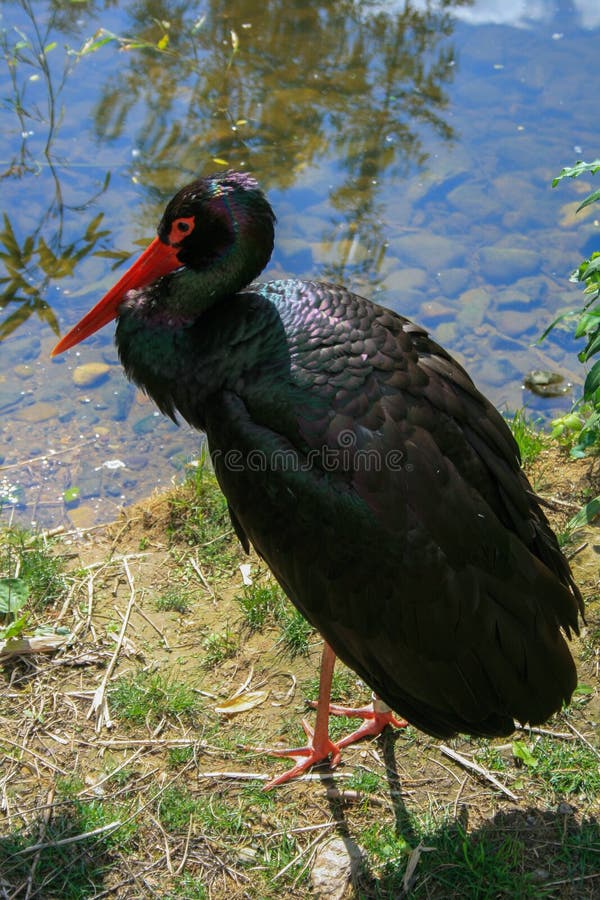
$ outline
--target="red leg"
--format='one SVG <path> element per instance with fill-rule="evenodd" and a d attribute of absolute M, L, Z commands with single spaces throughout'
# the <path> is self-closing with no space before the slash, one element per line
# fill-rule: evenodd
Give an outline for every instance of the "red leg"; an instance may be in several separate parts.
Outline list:
<path fill-rule="evenodd" d="M 319 699 L 315 705 L 317 710 L 315 727 L 314 732 L 306 720 L 301 721 L 308 740 L 308 746 L 283 750 L 263 748 L 255 749 L 275 756 L 288 757 L 294 760 L 296 764 L 293 768 L 268 782 L 263 789 L 266 790 L 289 781 L 317 763 L 322 762 L 331 754 L 331 767 L 337 766 L 340 758 L 340 751 L 339 746 L 331 741 L 328 734 L 329 712 L 329 706 L 332 676 L 335 662 L 335 654 L 329 645 L 325 642 L 322 655 L 319 688 Z"/>

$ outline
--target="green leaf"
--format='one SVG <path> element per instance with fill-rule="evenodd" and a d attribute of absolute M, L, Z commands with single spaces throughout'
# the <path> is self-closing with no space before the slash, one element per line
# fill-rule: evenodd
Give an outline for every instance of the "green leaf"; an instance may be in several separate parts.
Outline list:
<path fill-rule="evenodd" d="M 580 357 L 582 362 L 589 360 L 595 354 L 600 351 L 600 329 L 591 339 L 589 344 L 582 353 Z"/>
<path fill-rule="evenodd" d="M 63 251 L 63 255 L 59 258 L 54 253 L 48 246 L 42 236 L 38 241 L 37 251 L 39 258 L 39 264 L 45 274 L 52 278 L 59 278 L 72 275 L 74 270 L 76 260 L 67 256 L 71 247 Z"/>
<path fill-rule="evenodd" d="M 592 309 L 582 313 L 578 321 L 574 336 L 577 338 L 595 331 L 600 327 L 600 309 Z"/>
<path fill-rule="evenodd" d="M 19 308 L 5 319 L 0 326 L 0 342 L 19 328 L 33 313 L 33 308 L 30 304 L 30 301 L 24 300 Z"/>
<path fill-rule="evenodd" d="M 126 261 L 131 255 L 130 251 L 107 250 L 97 250 L 99 251 L 94 251 L 93 256 L 110 259 L 121 261 Z"/>
<path fill-rule="evenodd" d="M 533 768 L 537 767 L 537 761 L 525 743 L 521 741 L 516 740 L 512 742 L 512 752 L 514 757 L 521 760 L 526 766 Z"/>
<path fill-rule="evenodd" d="M 44 273 L 52 277 L 56 270 L 58 264 L 58 260 L 56 256 L 48 246 L 43 237 L 40 237 L 38 243 L 37 252 L 39 256 L 39 262 Z"/>
<path fill-rule="evenodd" d="M 104 32 L 102 30 L 98 33 L 102 35 L 95 38 L 90 38 L 84 42 L 82 48 L 78 51 L 77 56 L 84 56 L 97 51 L 106 45 L 117 40 L 116 35 Z"/>
<path fill-rule="evenodd" d="M 60 327 L 53 309 L 44 301 L 40 300 L 35 302 L 34 307 L 37 314 L 40 320 L 46 323 L 57 337 L 60 335 Z"/>
<path fill-rule="evenodd" d="M 578 212 L 600 199 L 600 188 L 586 197 L 582 203 L 578 206 L 577 211 Z"/>
<path fill-rule="evenodd" d="M 4 222 L 4 231 L 0 233 L 0 240 L 4 245 L 9 254 L 12 259 L 20 262 L 21 256 L 21 251 L 8 216 L 4 212 L 3 216 Z"/>
<path fill-rule="evenodd" d="M 28 618 L 27 614 L 22 616 L 3 628 L 0 628 L 0 639 L 7 641 L 16 637 L 19 637 L 24 631 L 27 624 Z"/>
<path fill-rule="evenodd" d="M 73 487 L 66 489 L 63 494 L 63 500 L 67 506 L 72 505 L 78 502 L 80 495 L 80 488 L 74 485 Z"/>
<path fill-rule="evenodd" d="M 592 399 L 592 395 L 600 388 L 600 360 L 598 360 L 592 367 L 588 373 L 584 385 L 584 399 Z"/>
<path fill-rule="evenodd" d="M 583 527 L 591 522 L 600 515 L 600 495 L 589 502 L 576 514 L 571 518 L 567 524 L 567 530 L 572 530 Z"/>
<path fill-rule="evenodd" d="M 535 341 L 536 345 L 540 344 L 547 336 L 560 322 L 577 314 L 577 310 L 568 310 L 557 317 L 544 331 L 540 337 Z"/>
<path fill-rule="evenodd" d="M 104 217 L 104 213 L 100 212 L 90 223 L 87 228 L 84 235 L 84 240 L 88 241 L 92 241 L 96 235 L 97 229 L 101 222 Z"/>
<path fill-rule="evenodd" d="M 600 171 L 600 160 L 596 160 L 591 163 L 586 163 L 578 160 L 574 167 L 565 167 L 558 176 L 553 179 L 552 186 L 556 187 L 559 182 L 566 178 L 571 178 L 578 177 L 585 173 L 589 173 L 594 174 Z"/>
<path fill-rule="evenodd" d="M 594 254 L 591 258 L 580 266 L 579 272 L 581 273 L 581 278 L 578 280 L 582 280 L 582 278 L 586 278 L 594 272 L 600 269 L 600 254 Z"/>
<path fill-rule="evenodd" d="M 6 615 L 16 613 L 26 603 L 29 595 L 29 588 L 26 582 L 20 578 L 0 578 L 0 614 Z"/>

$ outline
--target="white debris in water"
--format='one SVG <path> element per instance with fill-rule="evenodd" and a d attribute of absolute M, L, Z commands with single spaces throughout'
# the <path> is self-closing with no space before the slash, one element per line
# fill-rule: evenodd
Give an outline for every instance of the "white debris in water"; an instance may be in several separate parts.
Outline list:
<path fill-rule="evenodd" d="M 102 463 L 101 466 L 95 468 L 95 471 L 98 471 L 102 468 L 106 468 L 110 470 L 115 470 L 121 468 L 125 468 L 126 464 L 122 461 L 118 459 L 108 460 Z"/>

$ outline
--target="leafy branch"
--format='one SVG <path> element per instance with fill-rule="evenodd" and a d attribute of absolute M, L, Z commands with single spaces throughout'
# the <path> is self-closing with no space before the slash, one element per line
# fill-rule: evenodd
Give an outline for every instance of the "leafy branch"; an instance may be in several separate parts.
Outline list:
<path fill-rule="evenodd" d="M 21 246 L 16 236 L 10 218 L 3 213 L 3 227 L 0 231 L 0 262 L 4 270 L 0 278 L 3 307 L 9 302 L 18 306 L 0 324 L 0 342 L 10 335 L 35 313 L 58 336 L 59 326 L 53 310 L 43 298 L 50 282 L 73 275 L 77 263 L 89 255 L 110 256 L 121 260 L 126 254 L 101 249 L 97 250 L 97 245 L 111 232 L 101 227 L 104 216 L 102 212 L 94 217 L 87 227 L 81 239 L 71 242 L 55 251 L 48 244 L 41 234 L 28 235 Z"/>
<path fill-rule="evenodd" d="M 578 354 L 579 361 L 584 365 L 600 354 L 600 306 L 598 302 L 600 295 L 600 252 L 596 251 L 571 274 L 569 281 L 585 285 L 583 293 L 585 301 L 579 309 L 566 312 L 557 317 L 543 334 L 540 341 L 561 322 L 571 320 L 573 324 L 573 334 L 576 339 L 586 339 L 586 345 Z M 600 449 L 600 358 L 597 358 L 587 373 L 581 399 L 575 404 L 571 413 L 554 421 L 554 436 L 559 437 L 573 433 L 574 443 L 571 449 L 571 456 L 582 457 Z M 555 188 L 562 180 L 588 174 L 594 175 L 600 172 L 600 159 L 589 163 L 579 161 L 572 167 L 564 168 L 552 183 Z M 590 521 L 600 513 L 600 496 L 586 505 L 569 523 L 573 528 Z M 600 188 L 587 195 L 578 207 L 579 211 L 600 200 Z"/>

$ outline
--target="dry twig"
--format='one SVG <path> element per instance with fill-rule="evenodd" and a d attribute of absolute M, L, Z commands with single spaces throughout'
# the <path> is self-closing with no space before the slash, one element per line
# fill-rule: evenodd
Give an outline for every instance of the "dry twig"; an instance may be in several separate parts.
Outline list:
<path fill-rule="evenodd" d="M 108 728 L 112 727 L 106 696 L 106 688 L 114 670 L 123 643 L 131 612 L 135 603 L 135 586 L 125 556 L 122 561 L 130 588 L 130 596 L 114 651 L 102 681 L 95 693 L 87 718 L 96 714 L 96 721 L 95 729 L 98 734 L 104 725 Z"/>
<path fill-rule="evenodd" d="M 442 753 L 455 761 L 467 769 L 476 773 L 484 778 L 488 781 L 495 787 L 511 799 L 518 802 L 518 797 L 504 785 L 487 770 L 481 766 L 466 758 L 454 750 L 444 745 L 440 745 L 439 748 Z"/>

